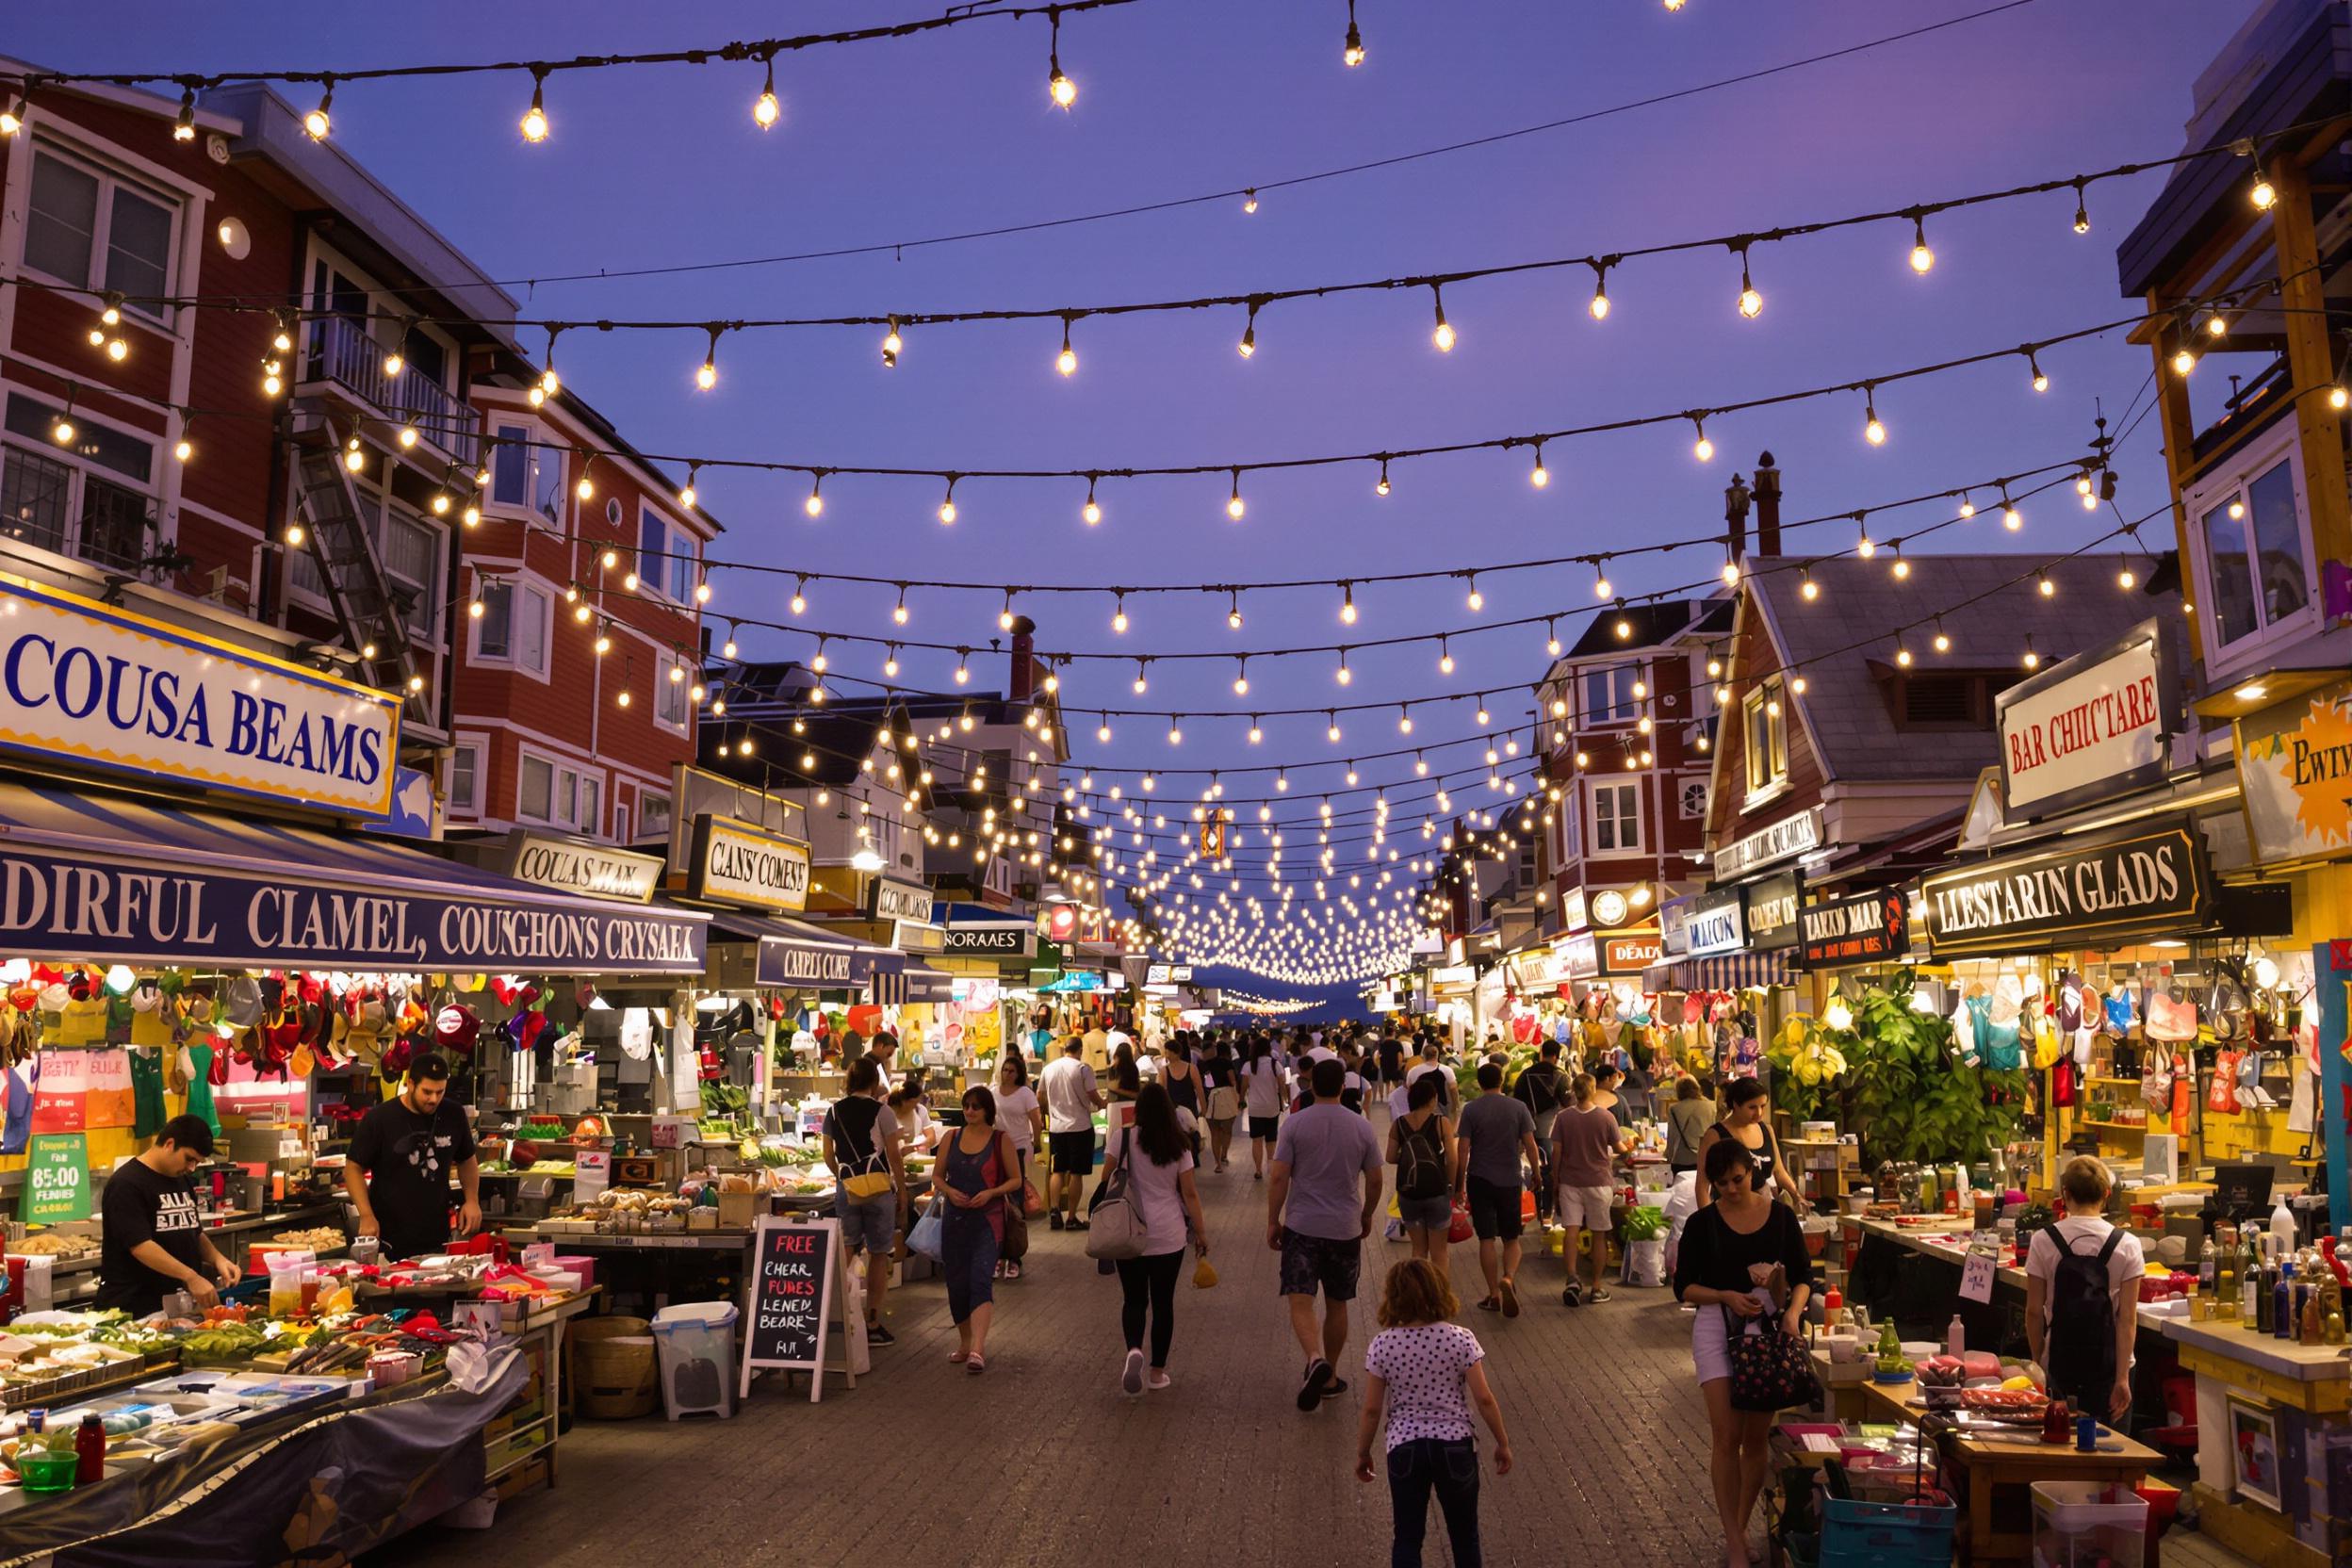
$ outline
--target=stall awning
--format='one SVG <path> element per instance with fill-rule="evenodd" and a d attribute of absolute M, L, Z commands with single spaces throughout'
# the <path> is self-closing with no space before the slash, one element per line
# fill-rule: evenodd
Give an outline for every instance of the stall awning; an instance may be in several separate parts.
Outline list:
<path fill-rule="evenodd" d="M 910 964 L 903 972 L 893 974 L 877 973 L 874 978 L 874 1001 L 882 1004 L 897 1004 L 914 1003 L 944 1003 L 952 1000 L 955 976 L 921 964 Z"/>
<path fill-rule="evenodd" d="M 708 917 L 696 911 L 630 906 L 557 892 L 371 836 L 347 835 L 98 792 L 0 783 L 0 947 L 23 956 L 225 967 L 422 972 L 511 971 L 572 974 L 699 974 L 704 970 Z"/>
<path fill-rule="evenodd" d="M 714 939 L 756 942 L 759 946 L 755 973 L 757 985 L 814 989 L 861 989 L 881 975 L 898 973 L 906 962 L 904 953 L 794 920 L 723 910 L 712 918 Z"/>
<path fill-rule="evenodd" d="M 1732 992 L 1748 988 L 1794 984 L 1785 962 L 1786 952 L 1746 952 L 1696 958 L 1687 958 L 1651 966 L 1642 972 L 1645 988 L 1654 991 L 1712 991 Z"/>

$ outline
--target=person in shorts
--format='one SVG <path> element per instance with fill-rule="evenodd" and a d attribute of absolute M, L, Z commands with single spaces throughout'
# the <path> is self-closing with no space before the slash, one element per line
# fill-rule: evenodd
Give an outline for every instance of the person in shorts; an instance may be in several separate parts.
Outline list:
<path fill-rule="evenodd" d="M 1281 1254 L 1280 1289 L 1287 1303 L 1294 1332 L 1308 1361 L 1297 1397 L 1298 1409 L 1308 1413 L 1347 1389 L 1333 1370 L 1347 1341 L 1348 1303 L 1357 1292 L 1363 1238 L 1369 1233 L 1382 1195 L 1384 1154 L 1367 1119 L 1340 1103 L 1347 1072 L 1336 1059 L 1315 1063 L 1310 1080 L 1313 1102 L 1282 1123 L 1278 1137 L 1268 1196 L 1267 1244 Z M 1325 1303 L 1318 1324 L 1314 1300 L 1319 1291 Z"/>
<path fill-rule="evenodd" d="M 825 1160 L 837 1180 L 836 1204 L 845 1259 L 864 1251 L 866 1332 L 870 1345 L 888 1346 L 895 1339 L 880 1320 L 895 1247 L 897 1225 L 906 1185 L 895 1117 L 884 1101 L 885 1080 L 870 1055 L 854 1059 L 846 1075 L 845 1095 L 826 1110 L 823 1124 Z M 862 1198 L 850 1192 L 850 1181 L 886 1174 L 890 1184 Z"/>
<path fill-rule="evenodd" d="M 1516 1318 L 1520 1312 L 1514 1279 L 1521 1257 L 1523 1166 L 1540 1168 L 1540 1155 L 1529 1109 L 1524 1102 L 1502 1093 L 1503 1069 L 1494 1062 L 1480 1064 L 1476 1078 L 1481 1092 L 1462 1108 L 1457 1126 L 1456 1192 L 1465 1198 L 1478 1243 L 1479 1260 L 1489 1289 L 1478 1309 Z"/>
<path fill-rule="evenodd" d="M 1093 1070 L 1082 1057 L 1084 1038 L 1074 1033 L 1064 1041 L 1063 1054 L 1039 1074 L 1038 1090 L 1046 1107 L 1052 1172 L 1049 1179 L 1050 1229 L 1086 1229 L 1086 1221 L 1078 1214 L 1084 1182 L 1093 1169 L 1095 1144 L 1092 1112 L 1105 1104 Z"/>
<path fill-rule="evenodd" d="M 1574 1102 L 1557 1112 L 1553 1132 L 1554 1168 L 1558 1178 L 1557 1215 L 1566 1233 L 1562 1251 L 1570 1275 L 1563 1291 L 1563 1303 L 1570 1307 L 1609 1301 L 1612 1296 L 1600 1285 L 1612 1221 L 1614 1159 L 1631 1146 L 1613 1112 L 1595 1103 L 1596 1087 L 1592 1073 L 1578 1072 L 1570 1085 Z M 1592 1234 L 1592 1278 L 1589 1287 L 1581 1282 L 1578 1246 L 1583 1232 Z"/>
<path fill-rule="evenodd" d="M 1247 1059 L 1239 1071 L 1243 1106 L 1253 1160 L 1253 1180 L 1262 1180 L 1276 1145 L 1285 1092 L 1285 1072 L 1265 1036 L 1252 1036 Z"/>

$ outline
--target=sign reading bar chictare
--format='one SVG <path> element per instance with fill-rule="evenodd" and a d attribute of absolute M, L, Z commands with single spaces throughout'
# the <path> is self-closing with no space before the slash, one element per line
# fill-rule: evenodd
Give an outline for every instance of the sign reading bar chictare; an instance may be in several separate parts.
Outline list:
<path fill-rule="evenodd" d="M 222 791 L 349 815 L 382 817 L 390 812 L 400 705 L 396 696 L 69 594 L 0 574 L 0 748 L 95 770 Z"/>
<path fill-rule="evenodd" d="M 2183 816 L 2157 825 L 2141 825 L 2099 841 L 2004 857 L 1933 874 L 1922 883 L 1922 907 L 1930 942 L 1936 956 L 2029 952 L 2075 943 L 2104 947 L 2140 936 L 2181 936 L 2206 923 L 2213 895 L 2204 848 L 2194 821 Z"/>
<path fill-rule="evenodd" d="M 2156 783 L 2164 776 L 2168 741 L 2180 707 L 2172 665 L 2157 621 L 2151 617 L 2111 645 L 2077 655 L 2003 691 L 1996 698 L 2005 820 L 2017 823 Z"/>
<path fill-rule="evenodd" d="M 776 911 L 794 912 L 805 908 L 809 880 L 809 851 L 805 843 L 768 833 L 747 823 L 708 812 L 697 819 L 689 856 L 687 890 L 688 898 Z"/>
<path fill-rule="evenodd" d="M 511 834 L 498 867 L 516 879 L 565 890 L 638 903 L 649 903 L 660 881 L 664 863 L 662 858 L 517 829 Z"/>
<path fill-rule="evenodd" d="M 1809 852 L 1821 846 L 1821 815 L 1818 807 L 1774 823 L 1728 842 L 1715 851 L 1712 860 L 1713 879 L 1718 885 L 1759 868 Z"/>
<path fill-rule="evenodd" d="M 1908 897 L 1899 889 L 1814 905 L 1803 910 L 1802 961 L 1808 967 L 1832 967 L 1899 959 L 1909 951 Z"/>
<path fill-rule="evenodd" d="M 1695 895 L 1686 903 L 1682 923 L 1687 954 L 1693 957 L 1740 951 L 1746 946 L 1744 890 L 1733 889 Z"/>

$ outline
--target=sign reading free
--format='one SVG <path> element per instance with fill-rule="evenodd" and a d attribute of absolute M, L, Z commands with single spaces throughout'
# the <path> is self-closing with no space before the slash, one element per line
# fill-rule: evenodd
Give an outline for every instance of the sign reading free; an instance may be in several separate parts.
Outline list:
<path fill-rule="evenodd" d="M 67 593 L 0 574 L 0 748 L 110 773 L 159 778 L 349 815 L 383 818 L 391 808 L 400 714 L 400 700 L 389 694 Z"/>

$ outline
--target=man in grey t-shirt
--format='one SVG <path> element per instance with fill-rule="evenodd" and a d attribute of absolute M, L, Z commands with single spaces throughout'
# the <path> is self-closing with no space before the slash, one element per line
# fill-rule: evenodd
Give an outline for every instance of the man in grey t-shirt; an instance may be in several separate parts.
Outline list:
<path fill-rule="evenodd" d="M 1522 1206 L 1522 1158 L 1540 1170 L 1541 1155 L 1529 1109 L 1524 1102 L 1501 1093 L 1503 1068 L 1489 1061 L 1477 1070 L 1480 1094 L 1464 1105 L 1457 1126 L 1457 1139 L 1464 1153 L 1458 1162 L 1457 1197 L 1464 1194 L 1478 1244 L 1479 1260 L 1490 1290 L 1478 1307 L 1514 1318 L 1520 1312 L 1514 1279 L 1521 1257 Z"/>
<path fill-rule="evenodd" d="M 1268 1196 L 1267 1245 L 1281 1254 L 1280 1278 L 1295 1334 L 1309 1362 L 1296 1402 L 1300 1412 L 1312 1411 L 1348 1386 L 1332 1374 L 1348 1336 L 1348 1304 L 1357 1291 L 1363 1239 L 1372 1227 L 1383 1188 L 1384 1150 L 1366 1119 L 1340 1103 L 1347 1075 L 1343 1063 L 1332 1059 L 1315 1063 L 1311 1073 L 1312 1103 L 1284 1120 L 1277 1139 Z M 1314 1300 L 1318 1289 L 1324 1298 L 1323 1320 L 1317 1324 Z"/>

